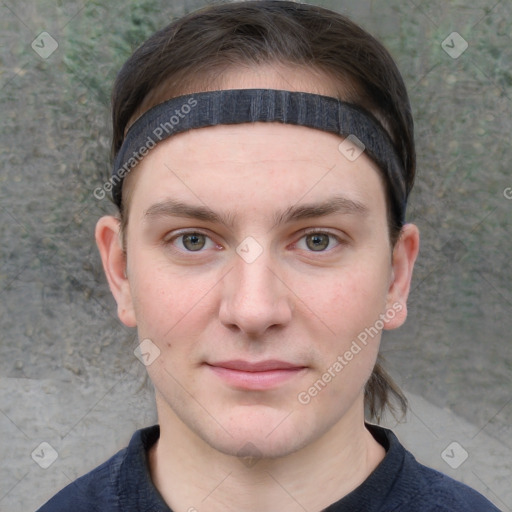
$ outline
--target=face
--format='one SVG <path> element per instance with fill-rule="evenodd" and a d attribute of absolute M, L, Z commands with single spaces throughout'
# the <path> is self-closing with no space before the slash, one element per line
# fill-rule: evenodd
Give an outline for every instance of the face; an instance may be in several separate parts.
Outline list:
<path fill-rule="evenodd" d="M 197 129 L 171 137 L 155 147 L 132 172 L 128 184 L 130 209 L 126 240 L 126 261 L 117 235 L 118 224 L 112 217 L 99 220 L 97 238 L 109 282 L 116 299 L 120 318 L 128 325 L 137 326 L 140 340 L 145 340 L 157 356 L 147 368 L 156 390 L 159 423 L 234 456 L 250 442 L 263 457 L 280 457 L 321 440 L 327 432 L 346 432 L 347 422 L 356 421 L 362 426 L 364 386 L 371 373 L 377 356 L 382 328 L 395 328 L 403 322 L 412 269 L 417 250 L 417 232 L 402 237 L 393 252 L 389 240 L 383 182 L 376 167 L 364 153 L 352 162 L 339 151 L 340 137 L 321 131 L 273 122 Z M 278 72 L 271 80 L 260 73 L 243 80 L 250 82 L 215 84 L 228 88 L 250 86 L 291 89 L 289 80 L 283 83 Z M 309 90 L 301 83 L 291 84 L 297 90 Z M 312 92 L 334 94 L 331 90 L 308 89 Z"/>
<path fill-rule="evenodd" d="M 147 368 L 159 396 L 159 405 L 212 446 L 226 453 L 235 453 L 249 440 L 263 453 L 275 456 L 289 452 L 313 441 L 338 422 L 360 398 L 377 356 L 380 334 L 356 348 L 352 344 L 390 308 L 388 297 L 391 275 L 391 249 L 389 243 L 383 187 L 375 166 L 363 155 L 351 163 L 338 151 L 339 139 L 333 135 L 301 127 L 256 124 L 233 127 L 223 126 L 191 131 L 163 142 L 140 164 L 132 193 L 127 238 L 127 269 L 133 313 L 140 339 L 148 339 L 159 348 L 160 356 Z M 202 216 L 192 210 L 203 210 Z"/>

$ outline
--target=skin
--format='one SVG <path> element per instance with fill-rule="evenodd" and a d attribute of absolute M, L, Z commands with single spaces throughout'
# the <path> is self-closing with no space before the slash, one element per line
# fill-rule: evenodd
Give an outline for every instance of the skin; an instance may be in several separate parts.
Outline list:
<path fill-rule="evenodd" d="M 149 339 L 161 353 L 146 369 L 155 387 L 161 437 L 149 454 L 152 479 L 165 500 L 175 512 L 188 511 L 254 510 L 319 511 L 352 491 L 375 469 L 386 453 L 365 428 L 363 392 L 379 351 L 380 332 L 307 404 L 299 403 L 298 394 L 309 389 L 351 345 L 357 336 L 392 308 L 396 313 L 383 328 L 397 329 L 406 320 L 406 303 L 419 243 L 418 228 L 407 223 L 395 248 L 390 247 L 383 182 L 374 163 L 363 154 L 352 163 L 339 152 L 339 136 L 299 126 L 261 123 L 204 128 L 176 135 L 157 145 L 130 175 L 130 208 L 125 255 L 119 233 L 119 220 L 112 216 L 103 217 L 97 224 L 96 237 L 109 283 L 116 300 L 120 319 L 128 326 L 137 326 L 140 340 Z M 231 359 L 258 361 L 277 358 L 304 368 L 272 389 L 242 390 L 224 381 L 206 364 Z M 288 88 L 318 92 L 318 80 L 307 86 L 308 76 L 288 72 L 285 85 L 281 73 L 260 69 L 252 78 L 229 76 L 223 86 Z M 275 217 L 293 207 L 324 203 L 336 195 L 361 207 L 277 224 Z M 210 209 L 230 219 L 233 224 L 169 215 L 153 206 L 172 200 Z M 247 236 L 256 240 L 261 254 L 249 264 L 235 251 Z M 187 251 L 182 231 L 206 234 L 201 251 Z M 251 465 L 238 455 L 249 447 L 256 457 Z M 330 244 L 320 250 L 312 244 L 314 236 L 304 230 L 319 234 L 321 242 Z"/>

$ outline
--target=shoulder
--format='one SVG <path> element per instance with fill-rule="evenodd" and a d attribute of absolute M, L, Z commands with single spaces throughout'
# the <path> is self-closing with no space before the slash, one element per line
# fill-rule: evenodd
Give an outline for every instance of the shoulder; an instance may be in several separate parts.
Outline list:
<path fill-rule="evenodd" d="M 420 464 L 409 452 L 405 451 L 404 465 L 399 484 L 409 489 L 409 493 L 404 493 L 393 510 L 420 510 L 424 512 L 499 512 L 499 509 L 479 493 L 463 483 L 459 482 L 440 472 Z"/>
<path fill-rule="evenodd" d="M 368 429 L 374 437 L 386 450 L 386 455 L 381 463 L 360 488 L 364 495 L 356 492 L 352 494 L 360 501 L 350 502 L 352 509 L 357 508 L 362 500 L 371 503 L 374 508 L 366 507 L 379 512 L 408 512 L 412 511 L 431 512 L 500 512 L 497 508 L 478 492 L 438 471 L 420 464 L 411 453 L 406 450 L 392 431 L 381 426 L 366 424 Z"/>
<path fill-rule="evenodd" d="M 128 446 L 121 450 L 108 460 L 90 472 L 74 481 L 58 493 L 36 512 L 100 512 L 115 512 L 144 509 L 148 499 L 158 502 L 158 496 L 151 483 L 146 455 L 147 450 L 156 440 L 159 436 L 159 426 L 155 426 L 135 431 Z"/>
<path fill-rule="evenodd" d="M 421 465 L 415 461 L 418 466 L 418 470 L 414 473 L 419 477 L 422 484 L 416 493 L 406 503 L 408 509 L 412 508 L 426 512 L 500 512 L 495 506 L 483 496 L 471 488 L 439 472 Z"/>
<path fill-rule="evenodd" d="M 125 448 L 108 460 L 90 472 L 74 481 L 59 492 L 36 512 L 69 512 L 71 509 L 74 512 L 113 512 L 119 510 L 116 489 L 117 474 L 123 462 L 126 454 L 127 449 Z"/>

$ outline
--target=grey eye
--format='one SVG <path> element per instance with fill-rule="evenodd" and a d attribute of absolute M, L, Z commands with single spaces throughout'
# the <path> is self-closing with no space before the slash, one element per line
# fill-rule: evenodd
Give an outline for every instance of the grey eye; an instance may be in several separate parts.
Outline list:
<path fill-rule="evenodd" d="M 322 251 L 326 249 L 329 245 L 330 239 L 330 235 L 325 233 L 316 233 L 312 234 L 306 235 L 306 243 L 307 247 L 313 251 Z"/>
<path fill-rule="evenodd" d="M 204 248 L 206 241 L 206 236 L 200 233 L 189 233 L 191 234 L 182 235 L 182 243 L 185 248 L 190 251 L 198 251 Z"/>

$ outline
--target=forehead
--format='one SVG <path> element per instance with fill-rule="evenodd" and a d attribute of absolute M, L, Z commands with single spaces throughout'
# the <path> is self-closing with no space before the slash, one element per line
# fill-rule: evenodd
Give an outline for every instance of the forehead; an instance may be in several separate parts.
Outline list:
<path fill-rule="evenodd" d="M 352 162 L 338 149 L 342 139 L 335 135 L 315 129 L 278 123 L 252 123 L 232 126 L 222 125 L 188 131 L 169 138 L 156 146 L 132 172 L 127 183 L 131 206 L 141 217 L 152 205 L 170 198 L 179 198 L 193 204 L 206 204 L 217 210 L 228 210 L 241 217 L 254 221 L 255 216 L 273 218 L 291 204 L 317 202 L 341 194 L 349 200 L 365 205 L 377 215 L 385 216 L 385 204 L 384 187 L 379 169 L 364 153 Z"/>
<path fill-rule="evenodd" d="M 238 63 L 188 76 L 181 86 L 176 83 L 176 77 L 172 76 L 155 86 L 145 97 L 131 117 L 125 128 L 125 134 L 136 119 L 149 109 L 169 99 L 194 92 L 247 88 L 277 89 L 315 93 L 352 101 L 357 97 L 356 86 L 349 77 L 339 77 L 335 79 L 327 73 L 312 66 L 303 66 L 275 61 L 256 64 L 248 64 Z"/>
<path fill-rule="evenodd" d="M 173 136 L 157 146 L 128 176 L 123 185 L 123 201 L 126 211 L 130 211 L 133 193 L 141 169 L 158 165 L 165 170 L 166 166 L 180 167 L 180 172 L 192 172 L 196 167 L 195 176 L 199 176 L 204 166 L 202 150 L 205 146 L 218 161 L 224 159 L 229 160 L 233 163 L 249 156 L 246 152 L 251 147 L 253 152 L 248 163 L 252 169 L 261 168 L 272 157 L 276 165 L 278 160 L 289 159 L 294 164 L 290 167 L 296 169 L 294 183 L 288 178 L 287 189 L 301 187 L 300 177 L 305 174 L 298 172 L 299 160 L 325 172 L 335 164 L 333 158 L 315 148 L 315 140 L 331 138 L 330 151 L 338 159 L 337 148 L 341 141 L 339 137 L 328 133 L 291 125 L 282 125 L 279 131 L 277 122 L 261 126 L 261 122 L 252 125 L 218 126 L 194 130 Z M 148 109 L 172 97 L 190 93 L 191 89 L 204 91 L 213 90 L 249 88 L 264 88 L 308 92 L 334 97 L 350 102 L 358 95 L 349 79 L 334 78 L 322 71 L 311 66 L 300 66 L 275 61 L 249 65 L 236 64 L 226 68 L 216 74 L 209 73 L 206 77 L 198 74 L 194 82 L 187 82 L 187 89 L 177 89 L 165 81 L 147 95 L 129 124 Z M 210 175 L 202 179 L 202 185 L 214 188 L 220 183 L 222 172 L 228 169 L 217 168 L 213 182 L 212 177 L 217 164 L 207 158 Z M 362 155 L 362 162 L 372 167 L 381 175 L 371 160 Z M 304 129 L 309 135 L 304 137 L 312 144 L 305 144 L 300 135 Z M 283 172 L 272 178 L 274 185 L 278 185 L 277 178 L 283 178 Z M 272 144 L 272 138 L 279 135 L 280 145 Z M 251 180 L 257 180 L 258 171 L 250 175 Z M 173 151 L 172 162 L 164 155 Z M 177 166 L 177 152 L 181 152 L 179 159 L 182 164 Z M 302 142 L 294 147 L 293 142 L 299 138 Z M 243 175 L 242 168 L 233 179 Z M 327 179 L 323 179 L 325 185 L 332 179 L 332 175 Z M 260 169 L 261 180 L 263 175 Z"/>

